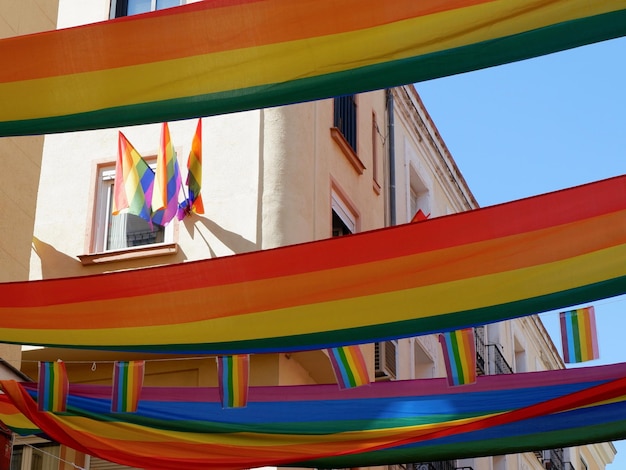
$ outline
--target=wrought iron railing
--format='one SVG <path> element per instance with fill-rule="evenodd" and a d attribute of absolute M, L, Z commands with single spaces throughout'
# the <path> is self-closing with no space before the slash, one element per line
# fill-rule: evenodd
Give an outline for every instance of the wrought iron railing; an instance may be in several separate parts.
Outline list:
<path fill-rule="evenodd" d="M 456 470 L 455 461 L 436 461 L 432 462 L 414 463 L 413 465 L 413 470 Z"/>
<path fill-rule="evenodd" d="M 348 143 L 356 153 L 357 149 L 357 108 L 354 94 L 334 98 L 334 126 L 339 129 Z"/>
<path fill-rule="evenodd" d="M 486 351 L 487 353 L 485 342 L 485 326 L 474 327 L 475 337 L 476 359 L 476 370 L 478 376 L 487 374 L 486 365 Z"/>
<path fill-rule="evenodd" d="M 544 450 L 542 453 L 543 461 L 543 465 L 546 470 L 574 470 L 572 464 L 564 461 L 564 448 L 558 448 L 556 449 Z"/>
<path fill-rule="evenodd" d="M 512 374 L 513 370 L 506 360 L 499 348 L 495 343 L 486 345 L 488 357 L 489 369 L 489 373 L 493 375 L 506 374 Z"/>

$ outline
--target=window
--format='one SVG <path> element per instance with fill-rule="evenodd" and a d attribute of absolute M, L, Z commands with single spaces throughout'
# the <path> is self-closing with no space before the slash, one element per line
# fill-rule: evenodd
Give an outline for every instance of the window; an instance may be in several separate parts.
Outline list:
<path fill-rule="evenodd" d="M 347 95 L 334 99 L 334 125 L 343 135 L 345 139 L 355 153 L 357 150 L 357 109 L 355 95 Z"/>
<path fill-rule="evenodd" d="M 112 5 L 112 17 L 120 17 L 133 15 L 176 6 L 183 4 L 183 0 L 113 0 Z"/>
<path fill-rule="evenodd" d="M 431 212 L 430 205 L 430 193 L 426 184 L 419 174 L 414 165 L 410 163 L 409 165 L 408 198 L 407 205 L 408 215 L 407 213 L 408 220 L 412 220 L 418 211 L 420 209 L 425 216 L 429 216 Z"/>
<path fill-rule="evenodd" d="M 52 443 L 38 443 L 16 446 L 14 446 L 11 461 L 11 470 L 55 470 L 59 468 L 60 461 L 59 457 L 60 445 Z"/>
<path fill-rule="evenodd" d="M 358 218 L 355 212 L 341 196 L 337 192 L 333 191 L 331 195 L 332 223 L 332 236 L 341 236 L 358 232 L 357 221 Z"/>
<path fill-rule="evenodd" d="M 115 169 L 103 169 L 100 174 L 99 187 L 96 192 L 97 203 L 95 218 L 95 227 L 93 252 L 102 252 L 123 249 L 166 242 L 165 227 L 155 224 L 151 224 L 136 215 L 128 214 L 111 215 L 114 189 Z"/>

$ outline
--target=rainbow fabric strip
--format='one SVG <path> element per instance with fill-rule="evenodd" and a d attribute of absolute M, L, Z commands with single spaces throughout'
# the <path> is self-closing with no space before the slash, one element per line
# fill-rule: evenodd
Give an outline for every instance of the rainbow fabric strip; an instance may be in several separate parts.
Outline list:
<path fill-rule="evenodd" d="M 592 360 L 599 358 L 599 351 L 594 307 L 587 307 L 559 313 L 560 315 L 561 335 L 564 359 L 565 363 L 574 363 Z"/>
<path fill-rule="evenodd" d="M 219 356 L 216 358 L 218 367 L 218 378 L 221 404 L 223 408 L 238 408 L 247 406 L 248 394 L 249 368 L 249 355 L 235 355 L 231 356 Z"/>
<path fill-rule="evenodd" d="M 111 411 L 114 413 L 133 413 L 137 411 L 139 400 L 143 386 L 144 372 L 145 365 L 144 361 L 116 361 L 114 365 L 113 383 L 111 405 Z"/>
<path fill-rule="evenodd" d="M 393 7 L 376 0 L 318 0 L 314 2 L 294 2 L 290 0 L 224 0 L 217 2 L 195 2 L 175 8 L 61 30 L 0 40 L 0 57 L 11 66 L 0 69 L 0 136 L 50 133 L 191 118 L 299 102 L 407 84 L 524 59 L 626 35 L 626 0 L 599 1 L 579 0 L 394 0 Z M 164 44 L 163 32 L 178 39 Z M 121 82 L 125 93 L 118 91 Z"/>
<path fill-rule="evenodd" d="M 136 414 L 110 413 L 110 386 L 70 385 L 67 414 L 37 413 L 36 387 L 11 381 L 0 382 L 6 395 L 0 395 L 0 419 L 14 430 L 24 433 L 44 433 L 52 439 L 73 449 L 130 467 L 162 470 L 177 469 L 236 469 L 269 466 L 344 468 L 410 462 L 449 460 L 608 441 L 626 438 L 626 364 L 478 377 L 476 383 L 460 388 L 448 386 L 445 378 L 380 382 L 348 390 L 339 390 L 336 384 L 297 386 L 251 387 L 247 408 L 223 409 L 217 388 L 169 387 L 144 387 L 141 405 Z M 29 419 L 35 429 L 24 429 Z"/>
<path fill-rule="evenodd" d="M 65 364 L 61 361 L 53 362 L 40 362 L 38 376 L 38 410 L 46 412 L 66 412 L 68 390 L 69 384 L 67 376 Z"/>
<path fill-rule="evenodd" d="M 440 333 L 439 338 L 442 349 L 446 368 L 448 383 L 451 386 L 467 385 L 476 382 L 476 357 L 475 340 L 473 328 L 469 328 L 450 332 Z"/>
<path fill-rule="evenodd" d="M 157 224 L 163 226 L 167 225 L 176 215 L 178 210 L 178 201 L 181 185 L 181 179 L 179 167 L 175 151 L 170 136 L 169 127 L 167 123 L 163 123 L 155 173 L 154 187 L 151 200 L 152 216 L 152 221 Z"/>
<path fill-rule="evenodd" d="M 116 166 L 112 214 L 116 215 L 125 212 L 139 216 L 149 222 L 151 221 L 151 203 L 154 181 L 154 172 L 142 157 L 123 134 L 119 131 L 118 146 L 118 157 L 116 161 Z"/>
<path fill-rule="evenodd" d="M 582 186 L 508 203 L 383 229 L 292 246 L 206 260 L 88 276 L 0 284 L 0 342 L 112 350 L 218 354 L 222 355 L 312 350 L 455 330 L 594 301 L 626 292 L 626 175 Z"/>
<path fill-rule="evenodd" d="M 340 389 L 351 388 L 369 384 L 370 382 L 366 363 L 360 348 L 358 345 L 351 345 L 328 349 L 328 352 L 336 379 Z"/>

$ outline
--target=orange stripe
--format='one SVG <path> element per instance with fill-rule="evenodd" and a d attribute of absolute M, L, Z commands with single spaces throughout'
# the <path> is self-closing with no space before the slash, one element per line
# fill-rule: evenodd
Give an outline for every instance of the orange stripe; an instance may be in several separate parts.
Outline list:
<path fill-rule="evenodd" d="M 396 291 L 531 267 L 626 243 L 626 233 L 603 234 L 602 243 L 598 247 L 598 234 L 605 231 L 600 228 L 621 223 L 626 215 L 625 211 L 534 232 L 446 249 L 346 267 L 227 285 L 117 299 L 58 304 L 47 307 L 1 308 L 0 312 L 11 311 L 12 315 L 2 315 L 1 328 L 40 329 L 85 328 L 85 311 L 90 311 L 89 328 L 96 329 L 101 328 L 143 326 L 147 320 L 150 325 L 166 325 L 181 320 L 171 316 L 171 305 L 185 304 L 185 321 L 189 322 L 336 300 Z M 539 239 L 542 249 L 520 250 L 520 246 L 536 244 Z M 137 315 L 128 315 L 128 310 L 137 308 Z M 209 314 L 206 310 L 206 305 L 211 305 Z M 59 326 L 59 318 L 65 323 Z"/>
<path fill-rule="evenodd" d="M 495 1 L 491 0 L 452 0 L 445 2 L 438 0 L 394 0 L 393 8 L 381 6 L 380 1 L 344 0 L 340 2 L 295 2 L 291 0 L 273 0 L 269 1 L 253 1 L 217 8 L 210 2 L 201 2 L 140 17 L 132 17 L 8 40 L 0 41 L 0 55 L 5 63 L 12 64 L 0 70 L 0 83 L 93 71 L 168 60 L 203 54 L 228 51 L 370 28 L 379 25 Z M 96 39 L 101 46 L 100 54 L 85 56 L 79 45 Z M 163 41 L 164 31 L 170 37 L 175 37 L 176 41 Z M 263 31 L 263 36 L 245 33 L 249 31 Z M 235 26 L 241 28 L 238 33 L 232 33 Z"/>
<path fill-rule="evenodd" d="M 445 249 L 522 234 L 540 234 L 542 229 L 566 229 L 571 225 L 580 224 L 582 235 L 600 242 L 596 249 L 624 242 L 607 239 L 610 233 L 621 232 L 621 223 L 613 223 L 626 212 L 626 175 L 587 185 L 477 210 L 434 219 L 417 225 L 407 225 L 289 247 L 142 270 L 121 272 L 70 279 L 54 279 L 24 282 L 0 283 L 0 307 L 8 308 L 33 307 L 105 300 L 128 299 L 155 294 L 173 293 L 224 285 L 253 282 L 343 268 L 436 251 L 438 257 Z M 567 244 L 561 240 L 554 243 L 559 252 L 581 237 L 575 230 L 569 230 Z M 594 220 L 592 224 L 583 225 L 586 219 Z M 293 259 L 301 261 L 294 265 Z"/>

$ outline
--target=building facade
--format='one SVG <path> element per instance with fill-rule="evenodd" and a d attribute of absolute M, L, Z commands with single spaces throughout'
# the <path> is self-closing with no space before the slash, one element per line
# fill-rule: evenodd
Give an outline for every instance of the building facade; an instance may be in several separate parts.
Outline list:
<path fill-rule="evenodd" d="M 156 159 L 161 126 L 157 124 L 34 137 L 0 140 L 0 153 L 7 163 L 18 166 L 13 145 L 27 149 L 30 164 L 18 181 L 3 175 L 3 190 L 24 199 L 21 179 L 31 189 L 25 200 L 16 201 L 24 220 L 15 224 L 6 204 L 0 204 L 3 232 L 12 233 L 2 242 L 1 262 L 10 268 L 2 281 L 81 276 L 217 257 L 306 242 L 410 222 L 418 213 L 433 218 L 479 207 L 413 85 L 369 93 L 202 119 L 204 215 L 192 215 L 163 227 L 150 228 L 132 216 L 112 216 L 110 208 L 120 131 L 149 163 Z M 146 386 L 217 386 L 216 365 L 213 357 L 183 358 L 157 354 L 145 355 L 90 351 L 26 348 L 22 353 L 21 372 L 36 378 L 38 361 L 64 359 L 72 383 L 110 384 L 114 360 L 146 359 Z M 538 316 L 476 328 L 478 369 L 481 374 L 512 373 L 565 367 Z M 445 462 L 406 462 L 416 470 L 459 469 L 489 470 L 556 469 L 602 469 L 612 461 L 616 449 L 609 443 L 576 448 Z M 445 370 L 438 340 L 434 335 L 362 345 L 372 380 L 396 380 L 445 376 Z M 40 27 L 67 27 L 179 4 L 178 0 L 171 1 L 143 0 L 57 0 L 39 8 L 38 2 L 25 2 L 22 17 L 29 17 L 29 9 L 46 11 Z M 334 383 L 334 375 L 325 351 L 313 351 L 252 356 L 251 385 L 278 385 Z M 16 443 L 17 454 L 11 469 L 82 467 L 96 469 L 119 467 L 40 440 L 21 440 Z M 183 175 L 197 119 L 168 123 Z M 0 18 L 15 24 L 9 8 L 0 3 Z M 5 36 L 23 33 L 19 28 L 7 30 Z"/>

